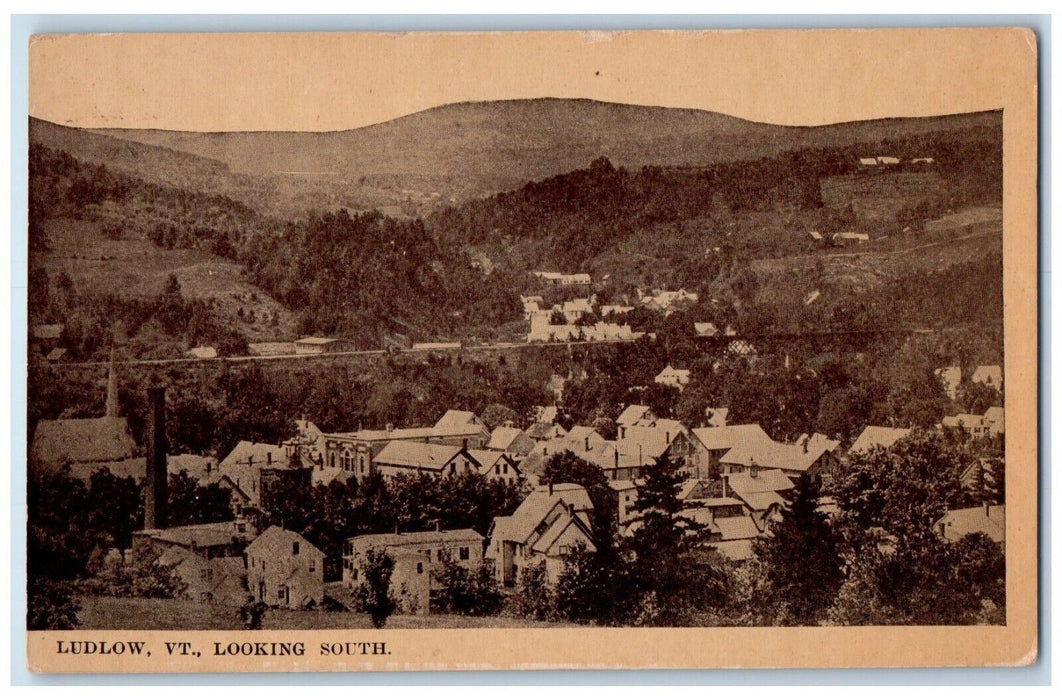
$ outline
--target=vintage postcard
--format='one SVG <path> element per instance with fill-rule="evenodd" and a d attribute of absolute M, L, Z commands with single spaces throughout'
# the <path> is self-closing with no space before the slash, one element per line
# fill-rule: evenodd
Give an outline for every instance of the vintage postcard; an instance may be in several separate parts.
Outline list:
<path fill-rule="evenodd" d="M 1037 40 L 1027 28 L 886 30 L 37 35 L 31 40 L 28 197 L 27 666 L 41 673 L 496 669 L 759 668 L 1025 665 L 1037 659 Z"/>

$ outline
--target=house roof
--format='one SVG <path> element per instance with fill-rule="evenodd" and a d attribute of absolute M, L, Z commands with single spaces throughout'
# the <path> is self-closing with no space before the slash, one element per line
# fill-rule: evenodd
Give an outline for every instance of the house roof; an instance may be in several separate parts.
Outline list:
<path fill-rule="evenodd" d="M 973 414 L 959 414 L 955 416 L 945 416 L 941 423 L 946 427 L 961 428 L 978 427 L 984 424 L 984 416 Z"/>
<path fill-rule="evenodd" d="M 283 448 L 278 445 L 263 443 L 256 443 L 249 441 L 240 441 L 237 445 L 224 459 L 219 466 L 224 469 L 240 464 L 248 464 L 260 466 L 287 466 L 287 460 Z"/>
<path fill-rule="evenodd" d="M 755 493 L 777 492 L 786 491 L 794 488 L 794 484 L 781 470 L 761 470 L 754 476 L 749 473 L 734 473 L 727 476 L 728 489 L 741 497 Z"/>
<path fill-rule="evenodd" d="M 484 424 L 473 412 L 450 409 L 438 420 L 433 429 L 436 435 L 458 435 L 473 434 L 486 431 Z"/>
<path fill-rule="evenodd" d="M 642 419 L 651 414 L 651 410 L 648 406 L 636 405 L 628 405 L 621 413 L 616 420 L 616 425 L 627 425 L 632 424 Z"/>
<path fill-rule="evenodd" d="M 98 418 L 42 420 L 37 423 L 30 455 L 43 463 L 55 465 L 67 462 L 116 462 L 132 458 L 136 450 L 136 443 L 130 433 L 126 417 L 103 417 Z"/>
<path fill-rule="evenodd" d="M 695 322 L 694 324 L 695 334 L 702 336 L 713 336 L 719 334 L 719 329 L 714 323 L 708 322 Z"/>
<path fill-rule="evenodd" d="M 759 536 L 760 532 L 752 518 L 747 515 L 715 518 L 714 522 L 715 526 L 721 534 L 723 541 L 746 539 L 751 539 Z"/>
<path fill-rule="evenodd" d="M 566 508 L 570 506 L 578 513 L 585 513 L 594 509 L 585 488 L 576 484 L 564 483 L 552 485 L 552 492 L 549 486 L 540 486 L 531 492 L 510 516 L 495 517 L 491 537 L 503 541 L 526 542 L 543 521 L 560 504 Z"/>
<path fill-rule="evenodd" d="M 218 467 L 216 460 L 211 457 L 191 454 L 167 455 L 167 470 L 169 474 L 178 474 L 183 471 L 187 472 L 189 476 L 201 482 L 205 482 L 208 478 Z"/>
<path fill-rule="evenodd" d="M 67 350 L 64 348 L 53 348 L 44 358 L 49 361 L 56 361 L 60 359 L 67 354 Z"/>
<path fill-rule="evenodd" d="M 63 324 L 40 324 L 32 327 L 31 331 L 33 338 L 40 340 L 52 340 L 60 338 L 63 328 Z"/>
<path fill-rule="evenodd" d="M 728 464 L 794 471 L 806 471 L 825 454 L 831 451 L 831 446 L 836 447 L 835 441 L 822 440 L 820 441 L 808 440 L 804 445 L 780 443 L 769 440 L 759 440 L 737 445 L 724 454 L 720 461 Z"/>
<path fill-rule="evenodd" d="M 563 436 L 567 434 L 565 430 L 560 426 L 553 423 L 543 422 L 540 421 L 533 424 L 526 430 L 526 435 L 534 440 L 545 440 L 552 439 L 559 436 Z"/>
<path fill-rule="evenodd" d="M 299 542 L 300 546 L 300 557 L 304 551 L 323 557 L 325 555 L 321 551 L 299 534 L 274 525 L 270 527 L 250 543 L 246 550 L 248 554 L 252 554 L 256 557 L 269 558 L 292 557 L 292 543 Z"/>
<path fill-rule="evenodd" d="M 760 512 L 765 511 L 771 507 L 777 505 L 785 505 L 785 499 L 780 496 L 780 494 L 774 491 L 752 492 L 747 491 L 739 493 L 741 501 L 748 505 L 751 510 L 755 512 Z"/>
<path fill-rule="evenodd" d="M 347 542 L 353 544 L 359 549 L 373 547 L 404 547 L 418 545 L 426 545 L 471 542 L 481 542 L 485 538 L 474 529 L 464 529 L 423 531 L 419 532 L 374 534 L 364 535 L 348 538 Z"/>
<path fill-rule="evenodd" d="M 956 541 L 968 534 L 980 532 L 985 534 L 995 542 L 1004 542 L 1006 537 L 1005 522 L 1005 505 L 990 505 L 987 509 L 983 506 L 953 510 L 949 510 L 945 516 L 937 524 L 941 527 L 943 536 L 950 541 Z"/>
<path fill-rule="evenodd" d="M 375 458 L 374 462 L 381 464 L 427 469 L 439 470 L 449 463 L 459 454 L 468 452 L 459 446 L 408 441 L 395 440 L 388 443 Z M 477 468 L 481 465 L 469 455 Z"/>
<path fill-rule="evenodd" d="M 728 450 L 736 446 L 761 441 L 770 441 L 768 434 L 757 424 L 747 424 L 743 425 L 728 425 L 713 427 L 694 428 L 693 433 L 708 450 Z"/>
<path fill-rule="evenodd" d="M 910 429 L 875 426 L 866 426 L 850 448 L 851 452 L 868 451 L 876 447 L 888 448 L 911 433 Z"/>
<path fill-rule="evenodd" d="M 338 342 L 338 339 L 333 338 L 309 336 L 295 340 L 296 344 L 311 345 L 324 345 Z"/>
<path fill-rule="evenodd" d="M 1004 421 L 1004 408 L 1002 407 L 994 406 L 987 409 L 984 415 L 984 421 L 991 424 L 998 424 L 1002 425 Z"/>
<path fill-rule="evenodd" d="M 153 539 L 167 543 L 185 546 L 207 547 L 231 544 L 235 541 L 240 540 L 244 535 L 237 530 L 237 523 L 232 521 L 181 526 L 158 530 L 146 530 L 142 532 L 152 535 Z"/>
<path fill-rule="evenodd" d="M 682 369 L 676 368 L 669 364 L 654 378 L 658 382 L 673 377 L 679 381 L 689 381 L 691 372 L 689 369 Z"/>
<path fill-rule="evenodd" d="M 491 437 L 487 444 L 487 448 L 491 450 L 507 450 L 517 438 L 524 432 L 517 428 L 505 426 L 500 426 L 491 433 Z"/>
<path fill-rule="evenodd" d="M 120 478 L 132 478 L 137 482 L 143 481 L 146 476 L 146 461 L 144 457 L 134 457 L 122 460 L 103 462 L 75 462 L 70 465 L 70 476 L 82 481 L 87 484 L 90 482 L 92 475 L 101 470 L 109 471 L 113 476 Z"/>
<path fill-rule="evenodd" d="M 579 516 L 563 515 L 554 520 L 548 528 L 532 545 L 532 551 L 547 553 L 569 528 L 574 527 L 580 530 L 586 540 L 587 551 L 597 551 L 591 540 L 591 535 L 589 527 L 585 520 Z"/>
<path fill-rule="evenodd" d="M 488 449 L 471 449 L 466 452 L 485 470 L 491 468 L 499 461 L 505 459 L 505 454 L 503 451 Z"/>
<path fill-rule="evenodd" d="M 981 383 L 990 383 L 999 384 L 1002 380 L 1002 368 L 998 365 L 989 365 L 987 366 L 978 366 L 973 373 L 971 377 L 971 381 Z"/>
<path fill-rule="evenodd" d="M 218 355 L 216 348 L 208 346 L 199 346 L 188 350 L 186 354 L 192 357 L 200 359 L 215 359 Z"/>

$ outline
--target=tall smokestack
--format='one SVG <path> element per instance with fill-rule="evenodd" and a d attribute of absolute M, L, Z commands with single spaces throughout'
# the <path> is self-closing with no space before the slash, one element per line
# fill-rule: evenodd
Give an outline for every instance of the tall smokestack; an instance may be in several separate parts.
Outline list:
<path fill-rule="evenodd" d="M 167 449 L 165 431 L 165 387 L 152 387 L 147 390 L 149 408 L 145 439 L 146 454 L 145 507 L 145 529 L 164 529 L 167 525 L 168 480 L 167 467 Z"/>

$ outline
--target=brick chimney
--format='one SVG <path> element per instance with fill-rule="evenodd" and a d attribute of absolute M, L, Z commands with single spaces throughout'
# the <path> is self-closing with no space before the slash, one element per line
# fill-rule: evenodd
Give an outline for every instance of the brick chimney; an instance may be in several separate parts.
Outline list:
<path fill-rule="evenodd" d="M 167 467 L 167 450 L 165 430 L 165 387 L 152 387 L 147 390 L 148 402 L 149 407 L 144 441 L 146 450 L 145 507 L 145 529 L 165 529 L 167 525 L 168 480 Z"/>

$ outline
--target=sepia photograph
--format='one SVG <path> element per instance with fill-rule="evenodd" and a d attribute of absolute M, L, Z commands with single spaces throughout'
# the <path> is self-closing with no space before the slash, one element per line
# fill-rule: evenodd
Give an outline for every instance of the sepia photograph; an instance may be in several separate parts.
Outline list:
<path fill-rule="evenodd" d="M 35 35 L 30 47 L 26 448 L 26 620 L 32 669 L 111 663 L 166 670 L 287 668 L 312 655 L 323 669 L 394 663 L 407 638 L 445 647 L 446 631 L 487 667 L 608 665 L 600 649 L 538 655 L 524 639 L 614 640 L 639 630 L 713 635 L 713 646 L 747 645 L 746 665 L 819 665 L 794 651 L 799 635 L 774 646 L 741 634 L 853 633 L 864 665 L 904 653 L 873 640 L 907 628 L 977 640 L 955 664 L 1030 663 L 1036 656 L 1035 37 L 1006 29 L 843 32 L 580 32 L 371 35 Z M 905 75 L 935 80 L 933 51 L 982 52 L 1000 61 L 1031 39 L 1031 91 L 1021 112 L 990 91 L 988 74 L 968 70 L 984 100 L 945 99 L 916 83 L 925 103 L 903 99 Z M 858 67 L 834 63 L 863 45 L 872 57 L 910 46 L 874 90 Z M 714 661 L 662 638 L 658 665 L 713 666 Z M 804 85 L 778 63 L 803 51 L 818 55 Z M 423 647 L 402 668 L 468 665 Z"/>

